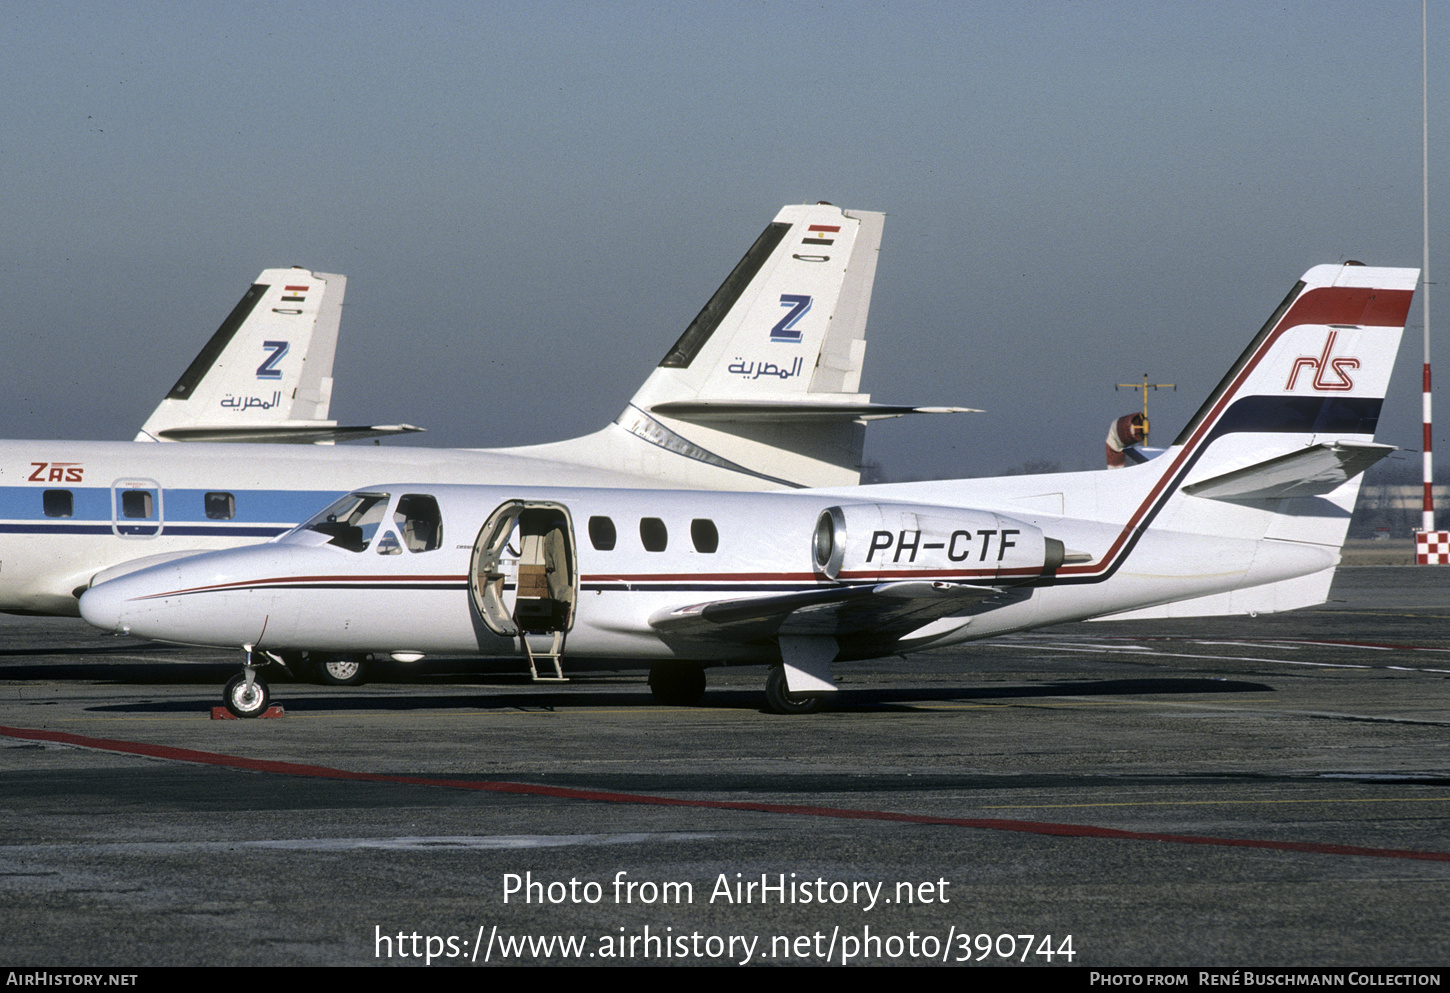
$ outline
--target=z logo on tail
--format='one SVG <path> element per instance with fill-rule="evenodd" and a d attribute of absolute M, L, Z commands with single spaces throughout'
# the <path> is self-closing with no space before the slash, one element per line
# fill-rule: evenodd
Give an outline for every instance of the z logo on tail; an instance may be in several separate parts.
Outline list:
<path fill-rule="evenodd" d="M 278 341 L 263 341 L 263 349 L 271 353 L 267 358 L 256 370 L 256 379 L 281 379 L 283 374 L 276 364 L 288 353 L 290 346 L 288 342 Z"/>
<path fill-rule="evenodd" d="M 780 298 L 780 306 L 792 308 L 770 331 L 770 340 L 780 342 L 799 343 L 802 339 L 802 332 L 793 326 L 810 310 L 813 301 L 811 296 L 805 295 L 782 294 Z"/>

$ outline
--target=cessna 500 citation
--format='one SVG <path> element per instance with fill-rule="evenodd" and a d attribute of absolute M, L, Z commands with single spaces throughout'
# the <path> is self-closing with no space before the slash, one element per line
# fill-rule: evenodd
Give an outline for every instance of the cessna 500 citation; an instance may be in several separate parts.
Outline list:
<path fill-rule="evenodd" d="M 241 717 L 262 713 L 270 695 L 255 666 L 303 650 L 386 655 L 405 662 L 433 653 L 520 657 L 536 670 L 542 657 L 562 679 L 561 657 L 650 659 L 652 687 L 663 700 L 691 700 L 704 690 L 704 665 L 768 664 L 767 700 L 776 712 L 809 711 L 831 690 L 832 661 L 880 657 L 1074 620 L 1108 616 L 1167 616 L 1276 611 L 1319 603 L 1326 598 L 1364 469 L 1395 449 L 1372 441 L 1419 270 L 1348 265 L 1315 266 L 1297 284 L 1167 451 L 1153 461 L 1114 470 L 767 493 L 697 492 L 556 487 L 383 484 L 354 491 L 273 543 L 168 562 L 92 587 L 81 599 L 81 615 L 100 628 L 175 643 L 244 648 L 247 662 L 225 691 L 226 706 Z"/>
<path fill-rule="evenodd" d="M 584 438 L 519 448 L 483 450 L 218 443 L 328 440 L 412 430 L 404 426 L 338 428 L 324 418 L 331 384 L 295 370 L 302 357 L 292 333 L 321 307 L 324 287 L 289 270 L 268 271 L 219 331 L 214 344 L 234 332 L 247 350 L 230 366 L 204 350 L 142 432 L 144 437 L 195 440 L 186 445 L 61 441 L 0 442 L 0 612 L 75 615 L 79 593 L 96 580 L 167 559 L 276 537 L 349 490 L 381 478 L 536 486 L 546 484 L 753 490 L 857 483 L 866 420 L 921 411 L 961 410 L 880 405 L 858 391 L 865 345 L 864 335 L 884 216 L 822 204 L 784 207 L 610 426 Z M 590 335 L 591 347 L 607 343 L 601 328 Z"/>

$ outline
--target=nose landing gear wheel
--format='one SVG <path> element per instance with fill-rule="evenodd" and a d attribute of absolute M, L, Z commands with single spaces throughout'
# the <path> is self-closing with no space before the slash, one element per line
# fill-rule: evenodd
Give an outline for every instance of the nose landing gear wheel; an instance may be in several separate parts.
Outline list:
<path fill-rule="evenodd" d="M 259 677 L 253 677 L 252 683 L 248 685 L 245 674 L 238 674 L 227 682 L 224 692 L 224 703 L 228 710 L 238 718 L 255 718 L 266 712 L 270 704 L 270 693 L 266 682 Z"/>
<path fill-rule="evenodd" d="M 822 705 L 822 697 L 790 694 L 783 666 L 775 666 L 770 669 L 765 688 L 768 707 L 774 713 L 786 715 L 810 714 L 819 710 Z"/>

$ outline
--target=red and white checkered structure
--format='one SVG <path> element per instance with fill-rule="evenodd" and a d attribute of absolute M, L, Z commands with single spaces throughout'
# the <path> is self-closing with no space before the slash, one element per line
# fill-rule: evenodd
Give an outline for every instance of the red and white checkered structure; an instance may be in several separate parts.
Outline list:
<path fill-rule="evenodd" d="M 1416 531 L 1416 564 L 1427 565 L 1450 565 L 1450 531 Z"/>

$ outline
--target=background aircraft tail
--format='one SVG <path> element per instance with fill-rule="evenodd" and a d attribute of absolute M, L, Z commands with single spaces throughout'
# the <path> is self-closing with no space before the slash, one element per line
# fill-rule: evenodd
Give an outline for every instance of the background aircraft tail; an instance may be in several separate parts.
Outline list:
<path fill-rule="evenodd" d="M 1319 265 L 1305 274 L 1164 455 L 1136 472 L 1163 472 L 1141 512 L 1149 519 L 1137 523 L 1176 532 L 1319 545 L 1337 552 L 1344 542 L 1364 470 L 1395 449 L 1373 441 L 1419 270 L 1348 265 Z M 1335 570 L 1331 567 L 1313 575 L 1114 616 L 1118 617 L 1185 616 L 1282 610 L 1324 602 Z"/>
<path fill-rule="evenodd" d="M 825 203 L 783 207 L 676 342 L 612 426 L 587 438 L 514 450 L 545 458 L 601 465 L 659 479 L 663 485 L 741 489 L 787 486 L 851 485 L 859 481 L 865 421 L 917 412 L 957 412 L 966 408 L 927 408 L 872 403 L 859 389 L 865 346 L 865 330 L 884 221 L 882 213 L 847 210 Z"/>
<path fill-rule="evenodd" d="M 409 426 L 341 427 L 328 418 L 333 380 L 332 371 L 347 277 L 295 268 L 264 270 L 143 426 L 135 441 L 327 442 L 341 438 L 367 437 L 418 430 Z"/>

